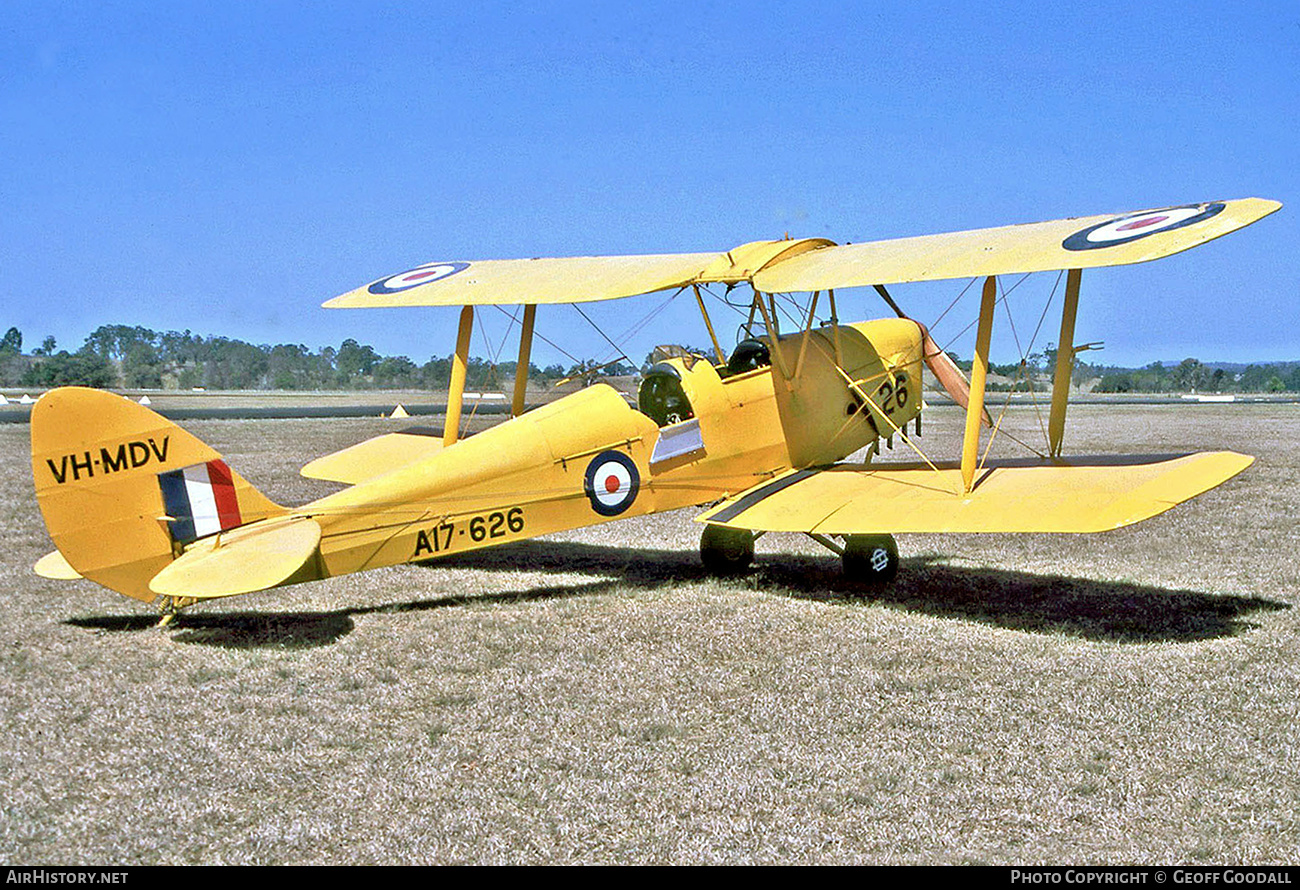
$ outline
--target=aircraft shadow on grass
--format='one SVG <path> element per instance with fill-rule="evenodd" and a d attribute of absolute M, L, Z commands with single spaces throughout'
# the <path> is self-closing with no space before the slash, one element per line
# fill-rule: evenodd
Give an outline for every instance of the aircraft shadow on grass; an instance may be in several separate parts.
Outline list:
<path fill-rule="evenodd" d="M 1289 609 L 1288 604 L 1256 597 L 1222 595 L 1137 584 L 951 564 L 947 557 L 922 555 L 903 559 L 895 584 L 884 590 L 865 589 L 845 577 L 835 557 L 776 554 L 759 558 L 748 572 L 713 582 L 847 609 L 868 604 L 1033 633 L 1057 634 L 1118 643 L 1188 642 L 1236 635 L 1259 626 L 1243 617 L 1253 613 Z M 710 580 L 694 552 L 549 541 L 527 541 L 433 561 L 416 567 L 427 569 L 454 568 L 506 572 L 520 571 L 597 576 L 598 580 L 511 589 L 504 578 L 501 592 L 450 596 L 327 611 L 184 613 L 172 624 L 175 641 L 229 648 L 308 648 L 330 644 L 353 631 L 355 616 L 416 612 L 494 602 L 513 603 L 607 594 L 622 590 L 651 590 Z M 156 615 L 68 618 L 67 625 L 103 632 L 139 632 L 156 626 Z"/>

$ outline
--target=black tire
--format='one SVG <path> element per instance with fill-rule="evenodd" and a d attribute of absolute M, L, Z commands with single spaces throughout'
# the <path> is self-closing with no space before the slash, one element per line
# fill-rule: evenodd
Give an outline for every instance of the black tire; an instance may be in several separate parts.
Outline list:
<path fill-rule="evenodd" d="M 848 577 L 863 584 L 875 587 L 887 585 L 893 581 L 898 571 L 899 557 L 897 546 L 893 537 L 889 535 L 855 535 L 846 537 L 842 557 L 844 571 Z"/>
<path fill-rule="evenodd" d="M 711 524 L 706 526 L 701 537 L 700 554 L 705 568 L 709 573 L 717 575 L 730 575 L 742 572 L 751 564 L 754 557 L 754 535 L 750 530 L 736 529 Z"/>

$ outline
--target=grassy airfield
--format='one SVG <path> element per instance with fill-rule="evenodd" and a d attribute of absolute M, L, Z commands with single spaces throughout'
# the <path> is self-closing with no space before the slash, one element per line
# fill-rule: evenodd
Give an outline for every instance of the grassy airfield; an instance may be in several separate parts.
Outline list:
<path fill-rule="evenodd" d="M 420 567 L 399 567 L 200 606 L 162 632 L 151 609 L 86 582 L 63 584 L 36 577 L 29 568 L 50 546 L 33 499 L 26 425 L 0 425 L 0 590 L 0 859 L 12 863 L 779 863 L 1294 862 L 1300 859 L 1300 491 L 1300 407 L 1286 405 L 1080 406 L 1071 409 L 1066 448 L 1074 453 L 1232 448 L 1259 456 L 1242 477 L 1149 523 L 1096 537 L 901 536 L 903 567 L 893 589 L 863 599 L 841 579 L 837 558 L 803 537 L 765 536 L 752 573 L 731 581 L 704 577 L 696 553 L 700 528 L 687 512 L 620 522 Z M 393 427 L 379 418 L 199 422 L 186 424 L 274 499 L 297 503 L 335 488 L 295 475 L 306 460 Z M 961 415 L 938 407 L 926 413 L 924 446 L 954 455 Z M 1013 410 L 1013 434 L 1041 443 L 1033 411 Z"/>

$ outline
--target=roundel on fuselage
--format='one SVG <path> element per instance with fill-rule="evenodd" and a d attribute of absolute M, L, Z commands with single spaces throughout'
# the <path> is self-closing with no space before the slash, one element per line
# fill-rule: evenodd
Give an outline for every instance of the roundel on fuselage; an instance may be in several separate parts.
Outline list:
<path fill-rule="evenodd" d="M 626 511 L 636 499 L 640 484 L 639 472 L 634 461 L 625 453 L 614 451 L 605 451 L 595 456 L 588 465 L 584 479 L 584 490 L 594 511 L 603 516 L 616 516 Z"/>

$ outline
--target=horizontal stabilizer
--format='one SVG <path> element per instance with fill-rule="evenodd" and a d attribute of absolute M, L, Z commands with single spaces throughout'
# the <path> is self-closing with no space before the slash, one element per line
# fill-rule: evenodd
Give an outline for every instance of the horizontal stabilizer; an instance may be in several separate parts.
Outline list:
<path fill-rule="evenodd" d="M 1248 467 L 1254 459 L 1231 451 L 1182 455 L 1078 457 L 1053 463 L 1034 459 L 991 461 L 977 474 L 973 492 L 962 494 L 962 476 L 958 465 L 901 464 L 872 467 L 842 464 L 827 468 L 790 471 L 727 500 L 698 517 L 698 521 L 761 531 L 813 532 L 822 534 L 931 533 L 1101 532 L 1133 524 L 1159 514 L 1226 481 Z"/>
<path fill-rule="evenodd" d="M 59 551 L 55 550 L 41 558 L 33 567 L 34 572 L 41 577 L 53 580 L 76 580 L 84 577 L 72 567 Z"/>
<path fill-rule="evenodd" d="M 398 432 L 385 434 L 312 461 L 299 470 L 304 477 L 353 485 L 437 453 L 443 449 L 442 432 L 426 427 L 413 427 Z"/>
<path fill-rule="evenodd" d="M 314 563 L 322 533 L 319 524 L 306 516 L 264 520 L 197 541 L 181 556 L 153 577 L 149 586 L 153 593 L 166 596 L 208 599 L 260 591 L 294 581 L 319 578 Z"/>

